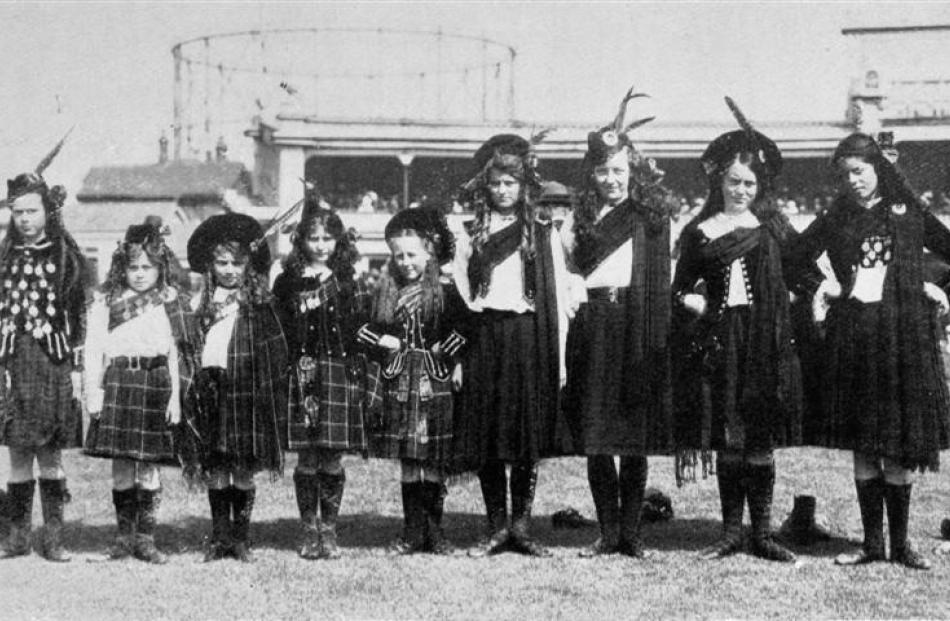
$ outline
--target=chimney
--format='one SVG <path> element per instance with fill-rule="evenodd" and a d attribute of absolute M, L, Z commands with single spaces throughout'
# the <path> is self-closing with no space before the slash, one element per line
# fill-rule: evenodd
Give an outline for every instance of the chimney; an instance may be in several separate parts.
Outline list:
<path fill-rule="evenodd" d="M 163 131 L 159 140 L 159 163 L 163 164 L 167 163 L 168 159 L 168 140 Z"/>
<path fill-rule="evenodd" d="M 228 148 L 224 140 L 223 136 L 219 136 L 215 149 L 215 158 L 217 162 L 223 162 L 227 160 L 227 154 Z"/>

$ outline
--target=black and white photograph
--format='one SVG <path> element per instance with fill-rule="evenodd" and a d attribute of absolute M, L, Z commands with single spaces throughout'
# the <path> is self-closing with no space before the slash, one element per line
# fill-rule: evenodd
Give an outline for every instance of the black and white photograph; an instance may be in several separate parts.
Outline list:
<path fill-rule="evenodd" d="M 0 422 L 0 619 L 950 619 L 950 36 L 950 1 L 744 0 L 641 1 L 231 0 L 168 1 L 0 1 L 0 179 Z"/>

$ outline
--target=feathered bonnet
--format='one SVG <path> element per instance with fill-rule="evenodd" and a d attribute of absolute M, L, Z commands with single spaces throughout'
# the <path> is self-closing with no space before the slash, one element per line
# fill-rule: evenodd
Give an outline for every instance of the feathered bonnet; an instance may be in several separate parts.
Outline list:
<path fill-rule="evenodd" d="M 384 230 L 384 236 L 387 241 L 393 238 L 409 234 L 414 234 L 429 243 L 433 256 L 441 266 L 451 260 L 454 256 L 455 240 L 454 236 L 448 227 L 445 215 L 438 209 L 423 207 L 414 209 L 406 209 L 399 212 L 389 220 Z"/>
<path fill-rule="evenodd" d="M 22 173 L 7 181 L 7 195 L 2 204 L 11 205 L 16 199 L 31 193 L 36 193 L 42 195 L 45 210 L 51 215 L 58 218 L 60 209 L 65 202 L 66 194 L 65 188 L 61 185 L 49 186 L 43 177 L 44 172 L 59 153 L 72 130 L 71 128 L 41 161 L 32 172 Z"/>
<path fill-rule="evenodd" d="M 187 242 L 187 256 L 191 270 L 200 273 L 207 272 L 214 260 L 214 251 L 219 245 L 235 241 L 250 254 L 250 267 L 260 274 L 267 274 L 270 266 L 270 252 L 261 227 L 257 220 L 248 215 L 231 212 L 212 216 L 203 221 L 195 230 Z"/>
<path fill-rule="evenodd" d="M 700 158 L 700 162 L 707 179 L 714 180 L 720 178 L 732 164 L 739 153 L 749 153 L 756 157 L 768 178 L 769 183 L 780 174 L 783 163 L 781 152 L 775 142 L 760 132 L 756 131 L 737 105 L 730 97 L 726 96 L 725 101 L 741 128 L 721 135 L 711 142 Z"/>
<path fill-rule="evenodd" d="M 479 147 L 473 158 L 473 177 L 461 186 L 460 194 L 464 198 L 469 198 L 477 189 L 486 187 L 489 171 L 493 168 L 506 172 L 525 184 L 529 191 L 539 191 L 541 179 L 537 171 L 538 159 L 535 147 L 540 144 L 552 129 L 548 128 L 537 133 L 527 140 L 520 136 L 508 133 L 494 135 Z"/>

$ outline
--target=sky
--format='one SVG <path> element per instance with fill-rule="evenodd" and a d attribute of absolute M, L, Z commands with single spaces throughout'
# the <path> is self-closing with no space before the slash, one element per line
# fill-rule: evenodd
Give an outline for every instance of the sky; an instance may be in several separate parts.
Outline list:
<path fill-rule="evenodd" d="M 422 29 L 490 37 L 516 47 L 516 114 L 522 120 L 604 123 L 613 116 L 618 99 L 631 83 L 652 95 L 643 112 L 664 121 L 727 121 L 730 116 L 721 99 L 726 93 L 736 98 L 753 121 L 843 119 L 849 81 L 855 75 L 856 58 L 841 28 L 872 26 L 950 24 L 950 2 L 392 2 L 87 2 L 1 3 L 0 84 L 4 96 L 0 111 L 0 173 L 8 177 L 31 168 L 69 127 L 76 126 L 65 149 L 46 175 L 51 180 L 64 182 L 74 195 L 89 167 L 101 165 L 155 162 L 158 137 L 172 125 L 173 66 L 171 48 L 177 42 L 206 35 L 259 28 L 296 27 Z M 383 50 L 391 63 L 412 56 L 403 49 Z M 365 49 L 341 49 L 340 55 L 367 54 Z M 929 59 L 946 66 L 946 59 Z M 332 67 L 334 54 L 325 60 Z"/>

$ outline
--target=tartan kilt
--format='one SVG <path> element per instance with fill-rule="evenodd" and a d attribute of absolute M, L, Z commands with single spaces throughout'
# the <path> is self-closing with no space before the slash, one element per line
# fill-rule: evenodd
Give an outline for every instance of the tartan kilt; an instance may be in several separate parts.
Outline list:
<path fill-rule="evenodd" d="M 178 466 L 172 430 L 166 422 L 166 412 L 172 393 L 171 380 L 167 366 L 158 367 L 151 370 L 124 368 L 111 364 L 106 370 L 104 378 L 105 392 L 102 410 L 98 419 L 91 420 L 83 453 L 96 457 L 153 462 Z"/>
<path fill-rule="evenodd" d="M 322 354 L 315 358 L 315 368 L 308 372 L 295 368 L 290 374 L 289 399 L 289 419 L 286 424 L 287 450 L 300 451 L 316 448 L 353 452 L 366 452 L 368 444 L 366 419 L 370 412 L 378 410 L 382 401 L 379 363 L 369 361 L 362 355 L 345 358 Z M 312 379 L 300 378 L 303 373 L 312 374 Z"/>
<path fill-rule="evenodd" d="M 424 354 L 421 350 L 412 350 L 407 357 L 404 369 L 400 375 L 384 382 L 383 413 L 372 431 L 372 452 L 373 457 L 408 459 L 420 461 L 430 466 L 445 469 L 450 466 L 453 431 L 453 397 L 450 380 L 442 381 L 430 377 L 425 369 Z"/>
<path fill-rule="evenodd" d="M 53 363 L 38 342 L 30 335 L 21 334 L 17 336 L 15 343 L 15 353 L 8 358 L 0 368 L 0 396 L 0 443 L 14 448 L 30 448 L 47 447 L 57 449 L 77 448 L 82 446 L 82 413 L 80 404 L 73 397 L 70 362 Z M 5 374 L 9 373 L 8 389 Z"/>

